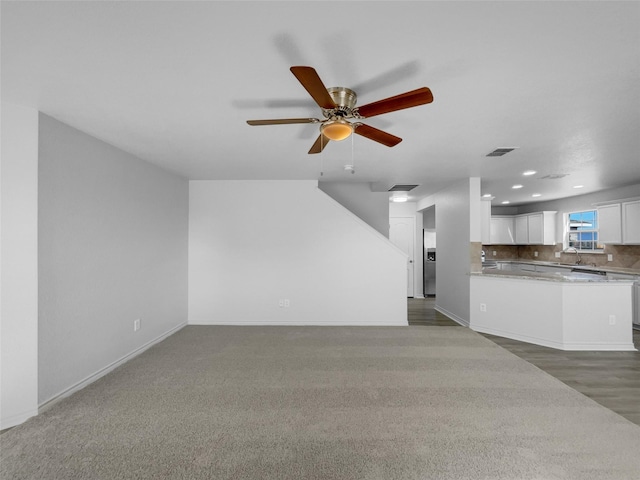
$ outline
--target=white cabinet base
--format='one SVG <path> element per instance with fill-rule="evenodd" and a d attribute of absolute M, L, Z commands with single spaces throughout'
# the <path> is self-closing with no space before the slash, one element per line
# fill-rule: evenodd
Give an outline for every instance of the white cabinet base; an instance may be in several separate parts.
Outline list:
<path fill-rule="evenodd" d="M 477 331 L 562 350 L 609 351 L 634 351 L 632 323 L 632 282 L 561 282 L 479 276 L 470 276 L 471 296 L 470 328 Z"/>

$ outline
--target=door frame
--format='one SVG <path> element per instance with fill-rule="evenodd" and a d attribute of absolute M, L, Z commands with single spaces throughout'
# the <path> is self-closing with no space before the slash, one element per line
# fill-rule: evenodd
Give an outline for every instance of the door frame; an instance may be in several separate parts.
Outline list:
<path fill-rule="evenodd" d="M 409 295 L 409 284 L 407 288 L 407 294 L 408 298 L 422 298 L 422 294 L 416 296 L 416 288 L 418 284 L 416 281 L 416 244 L 418 243 L 416 237 L 416 227 L 417 223 L 415 215 L 393 215 L 389 217 L 390 229 L 389 238 L 391 238 L 391 223 L 394 218 L 409 220 L 411 231 L 410 233 L 412 236 L 413 251 L 410 256 L 407 267 L 409 270 L 409 262 L 412 265 L 411 270 L 411 295 Z"/>

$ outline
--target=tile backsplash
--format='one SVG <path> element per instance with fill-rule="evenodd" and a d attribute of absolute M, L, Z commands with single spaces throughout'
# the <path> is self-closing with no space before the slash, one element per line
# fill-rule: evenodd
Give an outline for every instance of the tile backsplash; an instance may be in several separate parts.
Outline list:
<path fill-rule="evenodd" d="M 482 245 L 487 260 L 496 260 L 517 259 L 556 262 L 571 264 L 575 263 L 576 253 L 563 253 L 561 243 L 554 246 L 534 245 Z M 593 254 L 581 253 L 580 255 L 583 265 L 591 265 L 599 267 L 615 267 L 636 269 L 640 270 L 640 245 L 605 245 L 604 254 Z M 607 254 L 613 255 L 613 260 L 609 263 Z M 555 257 L 555 252 L 561 252 L 559 259 Z M 535 252 L 539 253 L 537 258 Z"/>

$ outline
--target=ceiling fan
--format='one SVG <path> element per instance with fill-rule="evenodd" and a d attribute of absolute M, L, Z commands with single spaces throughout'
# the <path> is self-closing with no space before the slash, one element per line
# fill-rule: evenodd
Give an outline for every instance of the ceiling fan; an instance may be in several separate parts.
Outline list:
<path fill-rule="evenodd" d="M 299 118 L 256 120 L 247 120 L 248 124 L 254 126 L 292 124 L 320 123 L 320 134 L 308 153 L 313 154 L 320 153 L 331 140 L 338 141 L 348 138 L 351 134 L 355 133 L 387 146 L 392 147 L 401 142 L 401 138 L 357 121 L 363 119 L 390 112 L 430 103 L 434 100 L 430 88 L 424 87 L 358 107 L 356 107 L 357 95 L 353 90 L 345 87 L 334 87 L 326 88 L 315 69 L 308 66 L 294 66 L 289 69 L 315 101 L 321 109 L 324 119 L 310 118 Z M 356 118 L 355 122 L 347 121 Z"/>

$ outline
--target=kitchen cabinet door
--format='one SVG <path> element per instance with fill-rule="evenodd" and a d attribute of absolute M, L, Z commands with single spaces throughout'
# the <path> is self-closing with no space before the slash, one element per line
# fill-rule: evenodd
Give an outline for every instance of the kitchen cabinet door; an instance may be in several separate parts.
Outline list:
<path fill-rule="evenodd" d="M 625 202 L 622 203 L 622 240 L 624 244 L 640 244 L 640 200 Z"/>
<path fill-rule="evenodd" d="M 622 244 L 622 229 L 621 204 L 612 204 L 610 205 L 599 206 L 597 209 L 598 221 L 598 228 L 599 242 L 603 244 Z"/>
<path fill-rule="evenodd" d="M 529 238 L 528 215 L 520 215 L 515 217 L 515 243 L 519 245 L 525 245 L 530 243 Z"/>
<path fill-rule="evenodd" d="M 528 243 L 535 245 L 540 245 L 544 244 L 544 232 L 543 213 L 536 213 L 528 215 Z"/>
<path fill-rule="evenodd" d="M 514 221 L 512 216 L 492 216 L 490 222 L 490 236 L 491 244 L 514 244 Z"/>

